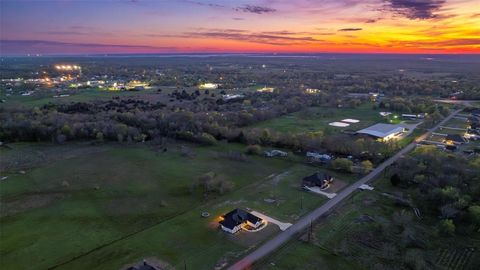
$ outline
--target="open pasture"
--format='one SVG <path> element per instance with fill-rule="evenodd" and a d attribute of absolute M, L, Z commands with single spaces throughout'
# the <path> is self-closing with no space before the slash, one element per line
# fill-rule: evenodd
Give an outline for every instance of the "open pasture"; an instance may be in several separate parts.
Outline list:
<path fill-rule="evenodd" d="M 241 256 L 249 246 L 256 245 L 274 235 L 278 230 L 274 227 L 248 240 L 237 241 L 218 229 L 217 217 L 237 207 L 247 208 L 261 212 L 285 222 L 294 222 L 297 218 L 322 204 L 326 199 L 302 191 L 300 187 L 301 178 L 318 169 L 283 159 L 248 156 L 244 160 L 230 157 L 224 153 L 234 151 L 239 152 L 244 150 L 243 146 L 233 144 L 201 147 L 176 144 L 166 145 L 167 151 L 146 145 L 132 146 L 127 148 L 114 144 L 99 145 L 75 144 L 55 146 L 47 144 L 29 148 L 28 144 L 10 144 L 11 149 L 2 149 L 2 174 L 9 177 L 0 183 L 2 241 L 0 248 L 3 266 L 23 269 L 34 263 L 40 268 L 77 269 L 118 269 L 124 265 L 153 257 L 180 269 L 185 264 L 203 267 L 196 269 L 208 269 Z M 205 197 L 200 187 L 194 185 L 198 177 L 208 172 L 213 172 L 220 177 L 233 183 L 233 190 L 224 194 L 212 193 Z M 200 214 L 206 210 L 212 215 L 208 218 L 202 218 Z M 27 157 L 28 162 L 14 162 Z M 186 146 L 189 150 L 187 156 L 183 153 Z M 29 260 L 21 260 L 28 256 Z"/>
<path fill-rule="evenodd" d="M 339 132 L 345 129 L 358 130 L 369 126 L 379 122 L 386 122 L 387 120 L 381 116 L 380 117 L 379 111 L 372 109 L 372 104 L 365 104 L 355 108 L 342 108 L 320 107 L 311 107 L 299 112 L 294 113 L 270 120 L 259 123 L 253 126 L 257 128 L 267 128 L 279 132 L 289 132 L 293 133 L 312 132 L 322 132 L 326 134 Z M 350 123 L 350 125 L 345 127 L 336 127 L 329 124 L 331 123 L 340 122 L 344 119 L 354 119 L 360 121 L 357 123 Z"/>

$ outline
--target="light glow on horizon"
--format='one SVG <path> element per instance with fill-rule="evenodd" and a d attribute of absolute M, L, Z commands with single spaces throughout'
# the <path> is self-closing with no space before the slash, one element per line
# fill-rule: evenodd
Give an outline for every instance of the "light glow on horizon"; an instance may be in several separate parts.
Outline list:
<path fill-rule="evenodd" d="M 216 0 L 192 1 L 187 0 L 85 1 L 61 1 L 5 0 L 0 2 L 0 54 L 37 54 L 156 53 L 329 53 L 480 53 L 480 8 L 477 0 L 367 0 L 363 1 L 341 0 L 312 1 L 308 0 L 277 0 L 273 1 L 259 0 L 240 0 L 236 1 Z"/>

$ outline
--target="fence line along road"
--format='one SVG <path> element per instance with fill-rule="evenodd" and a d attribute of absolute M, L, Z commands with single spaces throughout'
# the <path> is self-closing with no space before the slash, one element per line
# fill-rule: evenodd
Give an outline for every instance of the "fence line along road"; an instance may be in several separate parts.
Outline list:
<path fill-rule="evenodd" d="M 394 155 L 382 163 L 365 176 L 343 190 L 334 197 L 321 206 L 311 212 L 302 218 L 286 230 L 280 233 L 276 236 L 245 257 L 228 268 L 228 270 L 242 270 L 251 267 L 253 263 L 261 259 L 281 246 L 293 237 L 308 227 L 313 222 L 332 209 L 351 194 L 362 185 L 373 179 L 378 175 L 386 168 L 392 164 L 401 157 L 414 149 L 417 143 L 429 137 L 433 131 L 444 124 L 461 111 L 461 108 L 452 113 L 435 126 L 409 144 Z"/>

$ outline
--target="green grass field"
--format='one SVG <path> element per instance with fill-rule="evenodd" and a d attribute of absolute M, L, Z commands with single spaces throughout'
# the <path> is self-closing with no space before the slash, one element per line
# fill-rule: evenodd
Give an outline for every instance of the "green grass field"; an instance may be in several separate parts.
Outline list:
<path fill-rule="evenodd" d="M 11 149 L 1 149 L 3 174 L 9 178 L 0 182 L 1 210 L 1 235 L 0 252 L 2 264 L 7 269 L 26 269 L 33 265 L 40 269 L 58 266 L 59 269 L 118 269 L 123 265 L 135 262 L 147 257 L 154 257 L 178 268 L 182 268 L 184 262 L 196 269 L 212 269 L 222 258 L 227 261 L 242 256 L 248 247 L 217 229 L 216 217 L 237 207 L 251 208 L 282 220 L 291 222 L 324 202 L 325 198 L 302 191 L 299 187 L 301 178 L 319 169 L 286 160 L 249 156 L 246 162 L 222 157 L 225 151 L 243 151 L 245 146 L 220 144 L 212 147 L 191 147 L 194 157 L 181 156 L 177 143 L 169 146 L 167 152 L 155 151 L 149 146 L 119 146 L 114 144 L 95 146 L 80 144 L 59 145 L 39 144 L 13 144 Z M 200 191 L 191 189 L 192 182 L 210 170 L 235 183 L 235 189 L 228 194 L 213 196 L 206 201 Z M 212 214 L 210 218 L 199 217 L 204 210 Z M 252 243 L 258 243 L 273 235 L 269 233 Z M 265 203 L 264 198 L 275 199 L 274 203 Z M 346 179 L 353 176 L 337 176 Z"/>
<path fill-rule="evenodd" d="M 302 111 L 259 123 L 253 126 L 257 128 L 268 128 L 278 132 L 290 133 L 311 132 L 316 132 L 321 131 L 327 134 L 341 131 L 342 129 L 357 130 L 364 128 L 379 122 L 386 122 L 386 119 L 379 115 L 379 110 L 372 110 L 372 104 L 365 104 L 355 108 L 340 108 L 314 107 L 308 108 Z M 329 123 L 342 120 L 350 117 L 361 121 L 344 128 L 330 126 Z"/>
<path fill-rule="evenodd" d="M 71 89 L 62 91 L 61 94 L 67 94 L 71 95 L 67 97 L 55 98 L 53 96 L 58 94 L 48 90 L 39 90 L 34 95 L 28 96 L 15 95 L 7 97 L 3 95 L 0 96 L 1 99 L 5 99 L 6 103 L 1 103 L 0 107 L 9 108 L 21 106 L 26 107 L 31 107 L 42 106 L 49 103 L 59 103 L 80 102 L 84 102 L 96 100 L 109 99 L 115 96 L 124 97 L 155 93 L 155 89 L 152 89 L 140 91 L 113 91 L 93 89 L 78 89 L 80 90 Z"/>
<path fill-rule="evenodd" d="M 294 241 L 281 249 L 281 250 L 275 253 L 274 257 L 271 257 L 262 264 L 255 267 L 255 269 L 296 269 L 300 270 L 307 269 L 313 270 L 320 269 L 330 270 L 331 269 L 364 269 L 364 268 L 353 262 L 339 256 L 334 255 L 326 250 L 314 245 L 301 241 Z"/>
<path fill-rule="evenodd" d="M 469 125 L 466 120 L 456 118 L 452 118 L 454 119 L 449 120 L 444 126 L 448 127 L 457 128 L 466 129 Z"/>

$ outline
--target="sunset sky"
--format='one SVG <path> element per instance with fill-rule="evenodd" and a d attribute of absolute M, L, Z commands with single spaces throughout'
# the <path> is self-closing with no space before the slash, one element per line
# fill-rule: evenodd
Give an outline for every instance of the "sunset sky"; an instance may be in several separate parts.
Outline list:
<path fill-rule="evenodd" d="M 254 53 L 322 53 L 326 52 L 367 53 L 480 53 L 480 0 L 245 0 L 60 0 L 56 1 L 38 0 L 0 0 L 0 54 L 11 54 L 160 53 L 207 53 L 211 52 Z"/>

